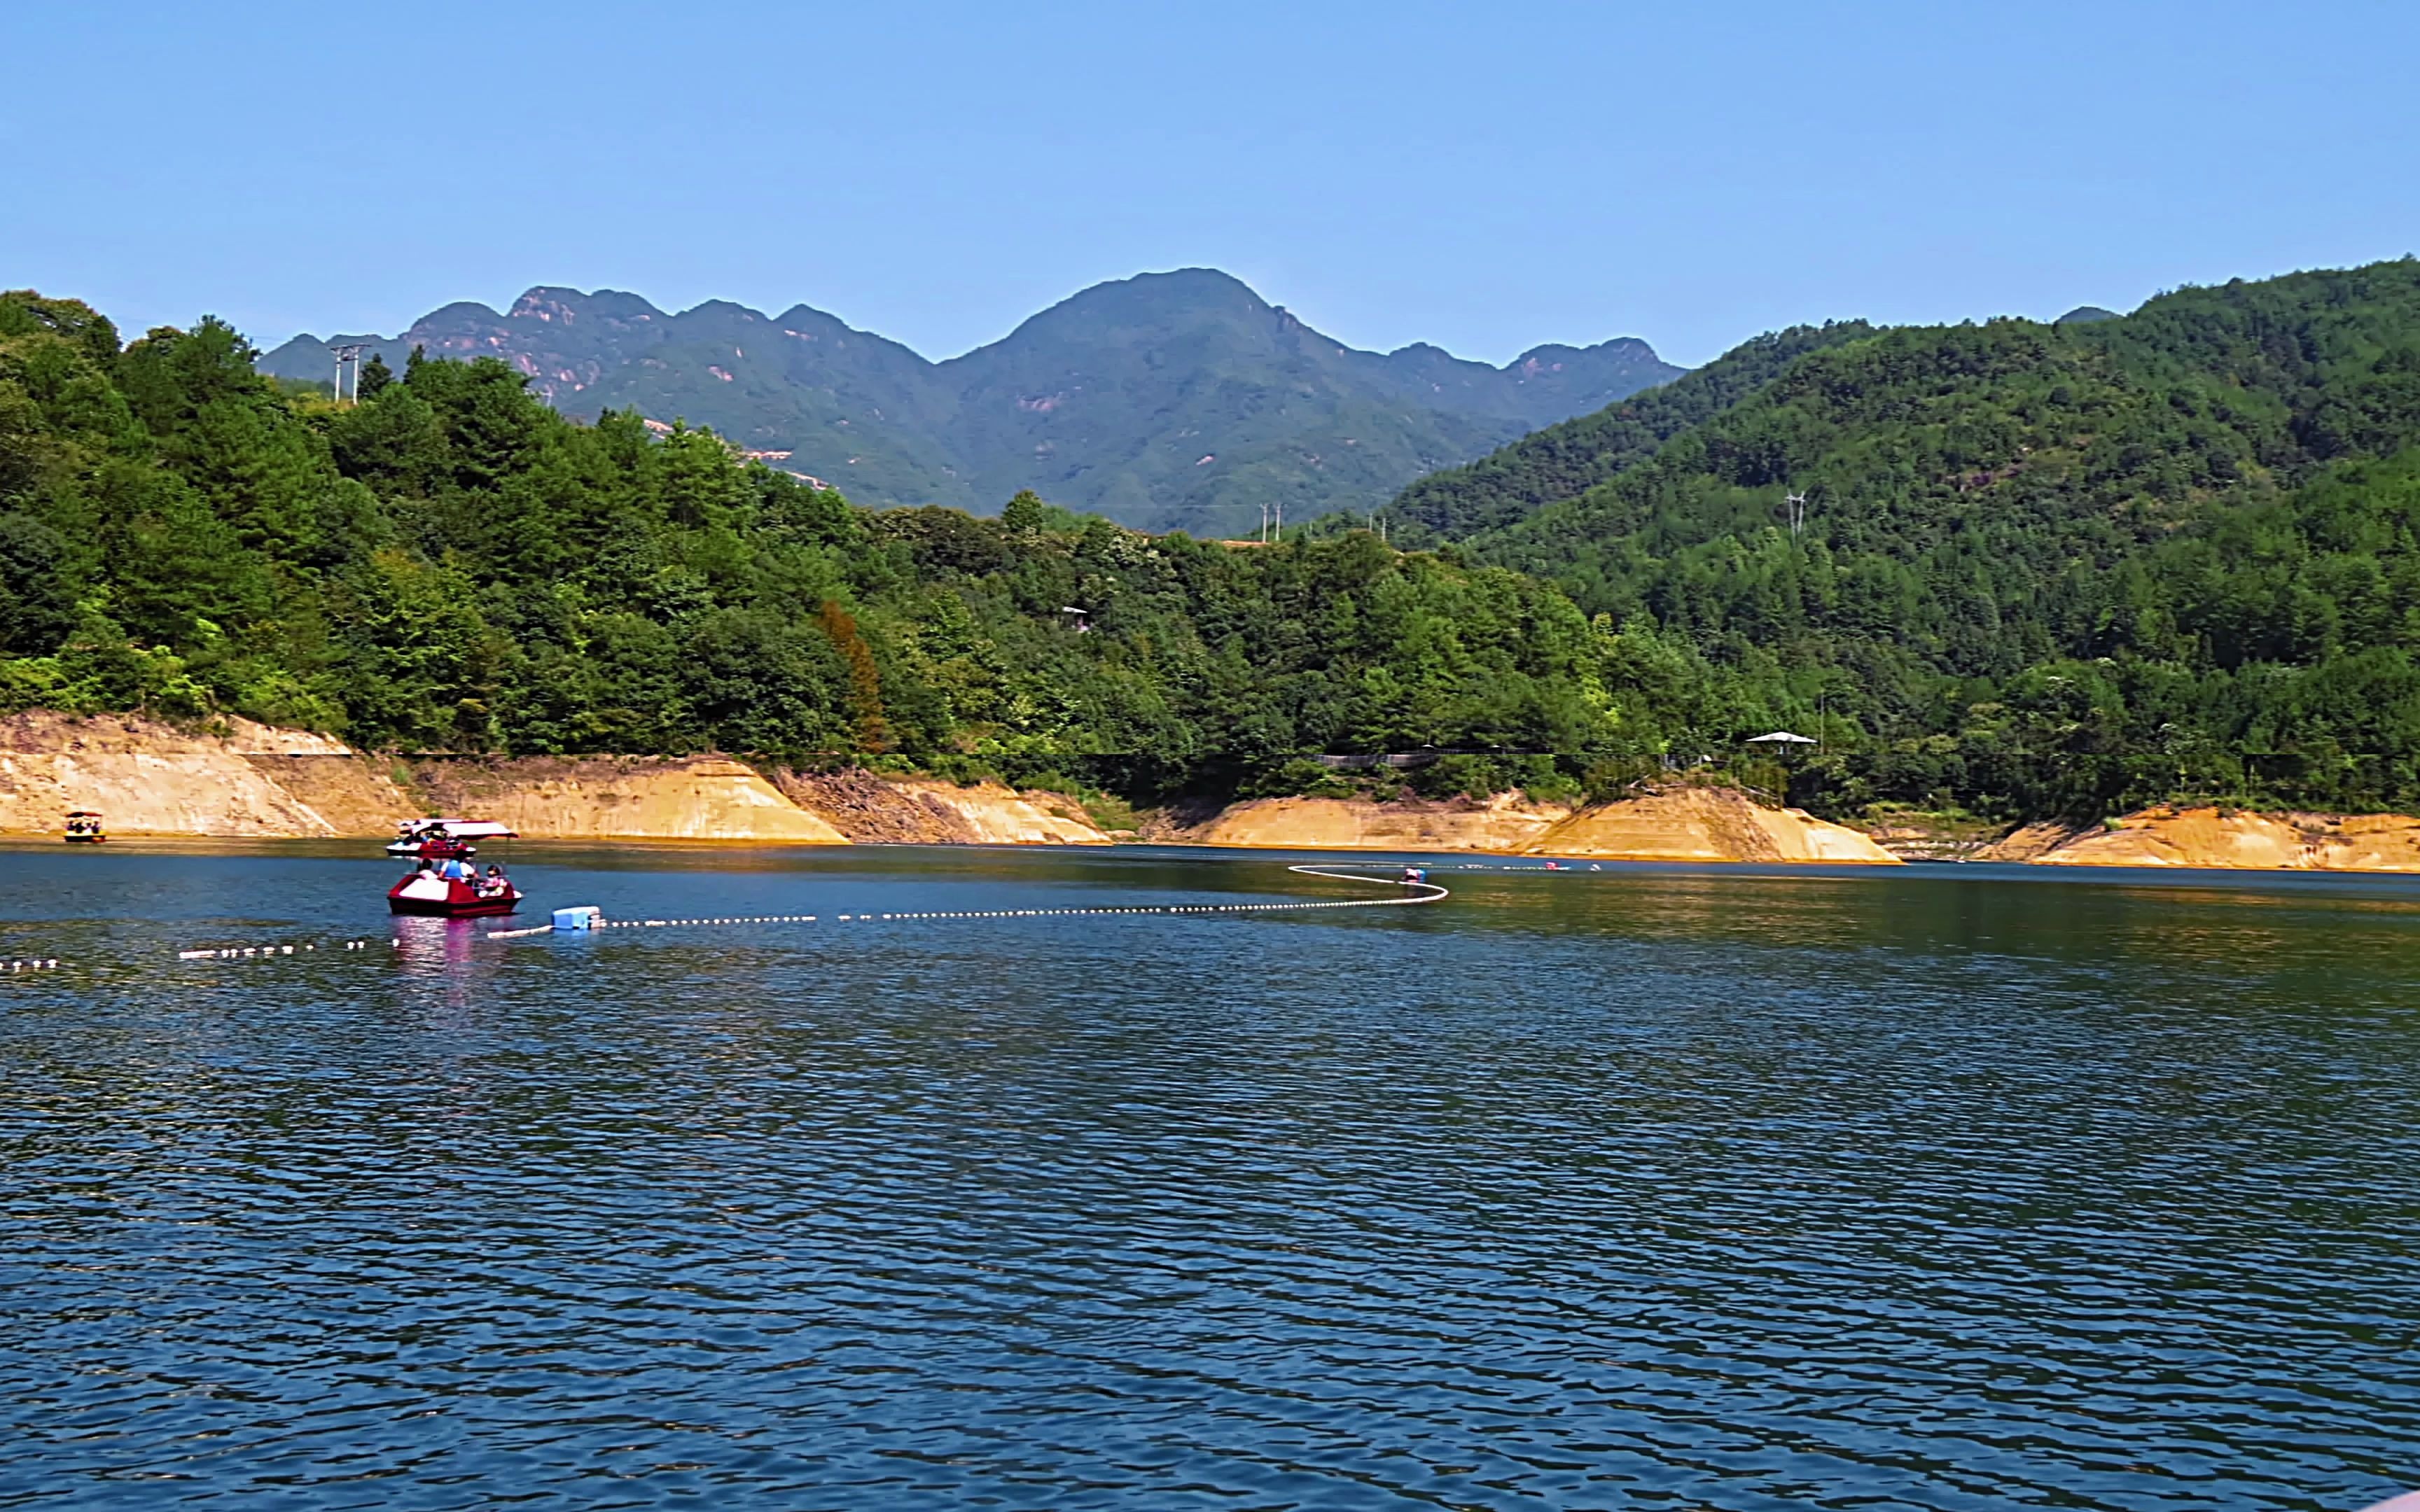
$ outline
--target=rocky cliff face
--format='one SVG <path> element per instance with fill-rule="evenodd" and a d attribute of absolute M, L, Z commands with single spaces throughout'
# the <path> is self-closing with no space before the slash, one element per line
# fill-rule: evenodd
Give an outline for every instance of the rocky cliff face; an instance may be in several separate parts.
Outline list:
<path fill-rule="evenodd" d="M 0 719 L 0 833 L 59 833 L 64 813 L 75 808 L 99 810 L 113 832 L 228 837 L 314 837 L 391 832 L 393 820 L 412 811 L 390 776 L 327 737 L 231 720 L 221 733 L 188 733 L 133 716 L 78 718 L 35 711 Z"/>
<path fill-rule="evenodd" d="M 423 762 L 415 765 L 416 785 L 434 811 L 503 822 L 525 837 L 584 837 L 661 840 L 741 840 L 798 844 L 845 844 L 848 839 L 826 821 L 802 810 L 752 767 L 721 757 L 688 758 L 530 758 L 518 760 Z"/>
<path fill-rule="evenodd" d="M 784 795 L 857 842 L 945 844 L 1106 844 L 1110 842 L 1074 802 L 1055 794 L 1017 792 L 990 781 L 965 786 L 926 779 L 890 779 L 857 770 L 809 774 L 780 769 L 772 779 Z"/>
<path fill-rule="evenodd" d="M 1630 860 L 1899 864 L 1865 835 L 1792 810 L 1764 808 L 1731 789 L 1682 789 L 1576 810 L 1502 795 L 1486 802 L 1393 803 L 1309 798 L 1267 799 L 1235 805 L 1197 825 L 1160 831 L 1157 837 L 1195 843 L 1275 848 L 1469 852 Z"/>
<path fill-rule="evenodd" d="M 1231 806 L 1193 825 L 1156 826 L 1150 837 L 1181 842 L 1239 847 L 1398 851 L 1464 851 L 1520 854 L 1531 848 L 1573 811 L 1563 807 L 1531 805 L 1510 794 L 1489 801 L 1393 802 L 1302 797 L 1253 800 Z"/>
<path fill-rule="evenodd" d="M 1795 810 L 1762 806 L 1730 789 L 1684 788 L 1609 804 L 1583 811 L 1546 836 L 1536 849 L 1544 854 L 1640 860 L 1901 864 L 1869 836 Z"/>
<path fill-rule="evenodd" d="M 1073 802 L 1050 794 L 1019 794 L 994 782 L 966 787 L 927 779 L 890 779 L 857 772 L 817 779 L 776 770 L 770 776 L 723 757 L 453 759 L 395 763 L 367 758 L 326 737 L 233 721 L 217 733 L 195 733 L 132 717 L 81 718 L 37 712 L 0 719 L 0 834 L 57 834 L 69 810 L 99 810 L 113 834 L 247 838 L 388 838 L 399 820 L 436 813 L 496 820 L 528 837 L 715 841 L 823 845 L 894 841 L 932 843 L 1106 844 L 1108 841 Z"/>
<path fill-rule="evenodd" d="M 2151 809 L 2127 815 L 2107 827 L 2073 833 L 2054 847 L 2027 856 L 2005 849 L 1992 858 L 2031 860 L 2034 864 L 2378 872 L 2420 872 L 2420 820 L 2407 815 L 2337 815 L 2291 812 L 2271 813 L 2201 807 Z M 2039 832 L 2020 831 L 2011 840 L 2039 838 Z"/>

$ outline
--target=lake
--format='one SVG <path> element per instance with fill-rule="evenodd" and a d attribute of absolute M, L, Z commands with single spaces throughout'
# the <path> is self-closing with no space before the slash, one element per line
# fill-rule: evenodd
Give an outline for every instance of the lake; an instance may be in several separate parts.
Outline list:
<path fill-rule="evenodd" d="M 1430 908 L 833 923 L 836 914 L 1355 897 L 1260 855 L 520 846 L 515 869 L 536 908 L 595 903 L 614 918 L 817 913 L 824 920 L 485 940 L 494 922 L 392 928 L 380 895 L 400 870 L 364 844 L 0 848 L 0 959 L 58 957 L 61 969 L 0 978 L 0 1505 L 587 1508 L 674 1504 L 795 1507 L 2359 1508 L 2420 1478 L 2420 881 L 1996 869 L 1471 871 L 1429 858 L 1453 897 Z M 180 949 L 310 942 L 295 956 L 180 962 Z"/>

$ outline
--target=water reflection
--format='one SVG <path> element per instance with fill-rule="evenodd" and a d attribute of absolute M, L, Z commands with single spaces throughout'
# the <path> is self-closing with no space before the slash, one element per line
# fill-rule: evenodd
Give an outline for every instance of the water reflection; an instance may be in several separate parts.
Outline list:
<path fill-rule="evenodd" d="M 478 949 L 488 932 L 497 927 L 487 920 L 455 919 L 402 916 L 390 918 L 381 932 L 390 932 L 390 948 L 403 965 L 418 973 L 446 975 L 475 961 L 495 960 L 493 947 L 483 953 Z"/>

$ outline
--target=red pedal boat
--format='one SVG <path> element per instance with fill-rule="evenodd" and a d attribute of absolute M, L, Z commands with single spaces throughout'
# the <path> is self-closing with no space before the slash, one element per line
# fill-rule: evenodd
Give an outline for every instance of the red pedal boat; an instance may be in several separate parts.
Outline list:
<path fill-rule="evenodd" d="M 415 836 L 419 865 L 391 888 L 387 896 L 392 914 L 444 918 L 481 918 L 514 914 L 522 896 L 499 867 L 489 867 L 484 875 L 474 862 L 473 838 L 512 838 L 513 832 L 500 825 L 457 821 L 432 821 Z"/>

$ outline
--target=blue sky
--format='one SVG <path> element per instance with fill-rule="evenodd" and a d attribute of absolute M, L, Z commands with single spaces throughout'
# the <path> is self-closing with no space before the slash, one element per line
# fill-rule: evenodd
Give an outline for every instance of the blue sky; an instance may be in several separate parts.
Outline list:
<path fill-rule="evenodd" d="M 1535 343 L 1642 334 L 1677 361 L 1699 363 L 1761 329 L 1834 316 L 1920 322 L 2134 302 L 2163 288 L 2420 251 L 2420 6 L 2346 0 L 2303 4 L 894 4 L 462 5 L 23 5 L 1 14 L 0 284 L 86 298 L 131 330 L 220 313 L 267 346 L 299 331 L 390 330 L 451 299 L 501 304 L 533 283 L 629 288 L 674 309 L 719 296 L 774 310 L 802 301 L 939 357 L 966 349 L 1085 285 L 1146 270 L 1216 265 L 1340 339 L 1382 349 L 1420 339 L 1500 363 Z"/>

